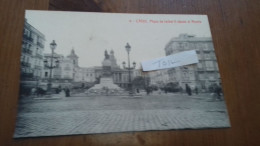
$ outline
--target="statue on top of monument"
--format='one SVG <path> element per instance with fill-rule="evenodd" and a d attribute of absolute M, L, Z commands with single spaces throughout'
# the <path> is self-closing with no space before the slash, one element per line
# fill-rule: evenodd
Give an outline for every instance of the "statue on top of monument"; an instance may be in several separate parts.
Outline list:
<path fill-rule="evenodd" d="M 105 59 L 109 59 L 109 55 L 106 49 L 105 51 Z"/>

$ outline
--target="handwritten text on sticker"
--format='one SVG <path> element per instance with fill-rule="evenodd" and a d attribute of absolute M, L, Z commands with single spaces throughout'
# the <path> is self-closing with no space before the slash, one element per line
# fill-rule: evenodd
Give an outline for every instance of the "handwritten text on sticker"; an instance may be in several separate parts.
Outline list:
<path fill-rule="evenodd" d="M 170 55 L 165 57 L 159 58 L 152 60 L 147 61 L 143 61 L 142 64 L 143 71 L 149 71 L 163 69 L 169 68 L 182 66 L 191 64 L 198 63 L 198 58 L 195 50 L 191 50 L 189 51 L 185 51 L 178 53 Z"/>

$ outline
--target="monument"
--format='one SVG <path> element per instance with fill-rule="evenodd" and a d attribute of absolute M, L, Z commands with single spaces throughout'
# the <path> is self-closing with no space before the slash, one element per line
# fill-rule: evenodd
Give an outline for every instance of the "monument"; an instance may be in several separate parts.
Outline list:
<path fill-rule="evenodd" d="M 89 89 L 87 90 L 86 94 L 90 94 L 103 95 L 101 94 L 110 95 L 115 95 L 120 94 L 124 92 L 124 89 L 120 88 L 118 85 L 114 84 L 112 76 L 112 67 L 118 66 L 115 64 L 113 64 L 113 59 L 112 57 L 112 61 L 111 60 L 110 56 L 107 51 L 106 49 L 104 55 L 105 56 L 104 61 L 103 59 L 102 66 L 103 72 L 101 77 L 100 78 L 100 83 L 95 85 Z"/>

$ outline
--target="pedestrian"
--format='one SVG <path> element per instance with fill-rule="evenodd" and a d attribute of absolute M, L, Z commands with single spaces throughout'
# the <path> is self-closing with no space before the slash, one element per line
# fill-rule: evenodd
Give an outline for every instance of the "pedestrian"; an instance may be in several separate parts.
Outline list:
<path fill-rule="evenodd" d="M 194 90 L 196 94 L 197 96 L 198 94 L 198 89 L 196 85 Z"/>
<path fill-rule="evenodd" d="M 183 89 L 180 85 L 179 90 L 179 91 L 182 95 L 183 92 Z"/>
<path fill-rule="evenodd" d="M 168 89 L 166 88 L 164 88 L 165 95 L 166 94 L 168 93 Z"/>
<path fill-rule="evenodd" d="M 186 92 L 190 97 L 192 95 L 190 86 L 187 84 L 185 84 L 186 88 Z"/>
<path fill-rule="evenodd" d="M 36 88 L 33 87 L 31 90 L 31 95 L 36 95 Z"/>
<path fill-rule="evenodd" d="M 145 89 L 148 96 L 150 93 L 150 91 L 148 87 L 146 87 L 146 89 Z"/>
<path fill-rule="evenodd" d="M 65 91 L 66 97 L 70 97 L 70 91 L 68 87 L 66 87 Z"/>
<path fill-rule="evenodd" d="M 217 99 L 220 100 L 221 100 L 221 94 L 222 90 L 221 86 L 220 86 L 216 84 L 215 87 L 214 91 L 217 96 Z"/>

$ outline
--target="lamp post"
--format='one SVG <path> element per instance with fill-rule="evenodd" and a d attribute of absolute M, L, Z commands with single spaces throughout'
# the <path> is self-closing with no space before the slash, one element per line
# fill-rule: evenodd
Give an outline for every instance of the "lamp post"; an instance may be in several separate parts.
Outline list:
<path fill-rule="evenodd" d="M 132 89 L 131 76 L 131 70 L 135 69 L 136 65 L 135 61 L 134 63 L 133 61 L 133 67 L 130 66 L 130 55 L 131 47 L 128 42 L 125 47 L 128 55 L 128 67 L 126 67 L 126 65 L 125 61 L 122 63 L 125 70 L 126 68 L 128 71 L 128 85 L 129 95 L 132 95 L 133 93 Z"/>
<path fill-rule="evenodd" d="M 54 68 L 58 68 L 59 66 L 59 60 L 56 60 L 54 65 L 53 63 L 54 56 L 54 51 L 57 45 L 54 40 L 50 43 L 50 48 L 52 52 L 51 53 L 50 63 L 49 64 L 48 60 L 44 60 L 44 64 L 45 68 L 51 69 L 50 70 L 50 71 L 47 87 L 47 93 L 51 94 L 52 82 L 52 71 Z"/>

